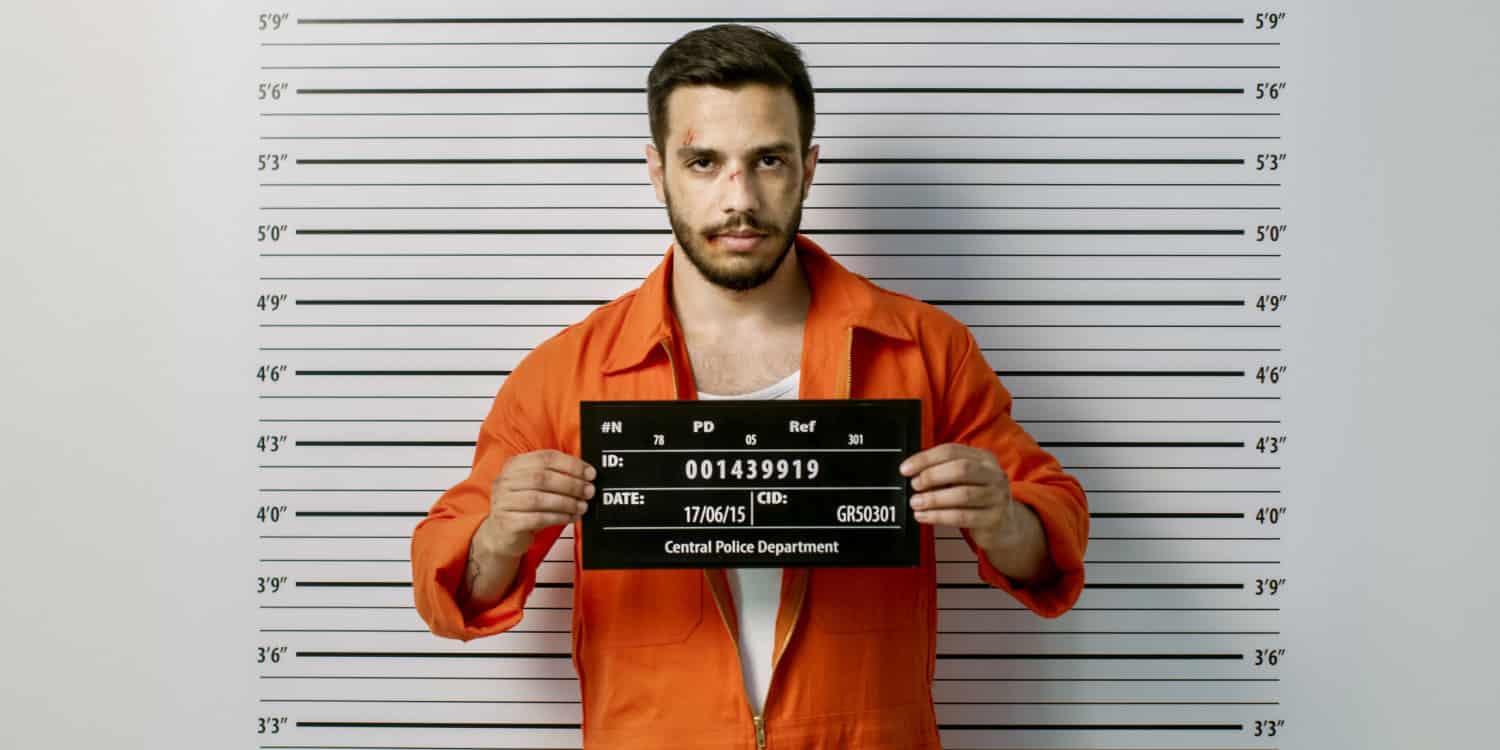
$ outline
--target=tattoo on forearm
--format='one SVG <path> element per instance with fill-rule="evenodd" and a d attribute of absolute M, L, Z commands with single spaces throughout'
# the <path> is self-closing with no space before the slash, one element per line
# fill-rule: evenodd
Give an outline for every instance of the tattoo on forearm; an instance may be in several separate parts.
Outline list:
<path fill-rule="evenodd" d="M 473 593 L 475 584 L 478 578 L 482 573 L 482 566 L 479 560 L 475 556 L 471 555 L 468 561 L 466 573 L 464 590 L 465 598 Z"/>

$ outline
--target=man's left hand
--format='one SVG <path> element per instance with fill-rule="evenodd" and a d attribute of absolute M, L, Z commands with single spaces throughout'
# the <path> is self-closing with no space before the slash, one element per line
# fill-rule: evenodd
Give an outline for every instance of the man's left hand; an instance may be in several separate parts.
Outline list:
<path fill-rule="evenodd" d="M 1014 538 L 1019 530 L 1016 523 L 1017 505 L 1011 495 L 1009 478 L 990 451 L 954 443 L 946 443 L 912 455 L 900 465 L 903 476 L 912 477 L 913 494 L 911 501 L 917 521 L 931 525 L 967 528 L 976 544 L 985 550 L 997 550 Z"/>

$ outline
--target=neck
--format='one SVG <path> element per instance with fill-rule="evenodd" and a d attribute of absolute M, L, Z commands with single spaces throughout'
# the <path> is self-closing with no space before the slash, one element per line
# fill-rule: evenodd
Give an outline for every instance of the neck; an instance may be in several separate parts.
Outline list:
<path fill-rule="evenodd" d="M 811 297 L 810 289 L 798 258 L 798 249 L 794 246 L 783 258 L 781 264 L 771 278 L 758 287 L 746 290 L 732 290 L 714 284 L 706 279 L 678 245 L 674 243 L 672 272 L 670 280 L 672 305 L 684 333 L 688 335 L 744 330 L 748 327 L 764 331 L 785 326 L 801 326 L 805 321 Z"/>

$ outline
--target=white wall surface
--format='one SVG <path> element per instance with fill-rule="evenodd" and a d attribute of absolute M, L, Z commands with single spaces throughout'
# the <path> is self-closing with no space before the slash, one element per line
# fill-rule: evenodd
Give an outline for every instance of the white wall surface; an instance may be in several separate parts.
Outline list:
<path fill-rule="evenodd" d="M 254 732 L 266 690 L 253 661 L 262 615 L 250 584 L 263 569 L 247 514 L 264 482 L 245 436 L 257 414 L 245 380 L 258 358 L 256 320 L 238 309 L 265 270 L 244 240 L 263 200 L 245 166 L 255 153 L 257 54 L 253 9 L 202 2 L 145 7 L 54 2 L 14 10 L 0 68 L 6 101 L 3 200 L 7 323 L 6 538 L 0 587 L 6 680 L 0 681 L 0 744 L 9 747 L 244 747 L 261 744 Z M 1286 136 L 1293 159 L 1284 200 L 1298 238 L 1281 268 L 1294 303 L 1283 341 L 1292 370 L 1282 408 L 1292 440 L 1282 479 L 1295 504 L 1282 537 L 1285 575 L 1278 645 L 1288 649 L 1274 715 L 1288 722 L 1277 744 L 1234 738 L 1214 747 L 1397 748 L 1493 744 L 1484 716 L 1497 705 L 1490 636 L 1500 628 L 1486 540 L 1497 494 L 1488 479 L 1497 414 L 1493 234 L 1500 57 L 1492 38 L 1500 13 L 1489 3 L 1291 3 L 1285 64 L 1295 98 Z M 1202 3 L 1209 11 L 1240 15 L 1271 9 L 1246 3 Z M 954 746 L 1052 746 L 1004 735 Z M 800 4 L 790 13 L 847 15 L 848 4 Z M 1114 3 L 1075 3 L 1078 12 L 1107 12 Z M 307 4 L 354 14 L 367 4 Z M 950 13 L 996 13 L 986 3 Z M 684 12 L 657 4 L 640 13 Z"/>

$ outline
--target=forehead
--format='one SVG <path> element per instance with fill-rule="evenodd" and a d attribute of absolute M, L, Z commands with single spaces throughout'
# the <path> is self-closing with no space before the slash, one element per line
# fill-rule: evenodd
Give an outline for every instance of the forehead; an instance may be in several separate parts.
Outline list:
<path fill-rule="evenodd" d="M 705 85 L 683 86 L 673 90 L 667 100 L 668 128 L 667 139 L 669 143 L 681 143 L 687 133 L 692 131 L 694 145 L 730 147 L 735 144 L 785 139 L 797 142 L 798 122 L 796 102 L 790 91 L 761 84 L 748 84 L 732 89 Z"/>

